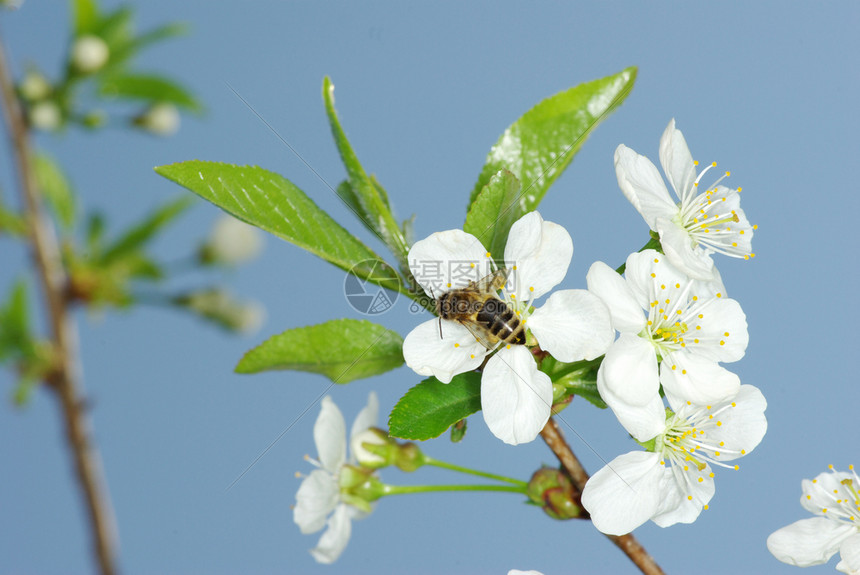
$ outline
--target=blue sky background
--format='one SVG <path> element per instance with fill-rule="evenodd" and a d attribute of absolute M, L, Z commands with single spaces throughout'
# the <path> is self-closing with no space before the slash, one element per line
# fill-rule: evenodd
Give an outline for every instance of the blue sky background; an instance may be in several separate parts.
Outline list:
<path fill-rule="evenodd" d="M 647 523 L 635 534 L 668 573 L 795 573 L 769 555 L 764 542 L 771 531 L 809 515 L 798 505 L 801 479 L 859 462 L 856 442 L 858 317 L 856 216 L 860 207 L 854 176 L 860 126 L 857 114 L 860 7 L 854 2 L 590 3 L 439 2 L 431 4 L 274 2 L 232 3 L 156 0 L 138 4 L 141 29 L 176 19 L 192 24 L 191 34 L 146 52 L 139 67 L 171 73 L 193 88 L 209 109 L 203 118 L 185 118 L 181 132 L 169 141 L 118 130 L 37 139 L 66 166 L 87 207 L 100 207 L 119 228 L 170 198 L 187 192 L 152 173 L 152 166 L 193 158 L 255 164 L 284 174 L 375 250 L 385 251 L 338 200 L 228 89 L 228 82 L 333 186 L 346 176 L 332 142 L 321 99 L 322 77 L 333 77 L 340 116 L 362 163 L 386 185 L 400 217 L 416 214 L 416 237 L 463 225 L 465 203 L 488 150 L 508 125 L 539 100 L 576 84 L 638 65 L 639 79 L 628 101 L 598 129 L 541 204 L 543 216 L 566 226 L 575 241 L 574 261 L 562 288 L 585 288 L 585 273 L 595 259 L 617 265 L 647 240 L 647 226 L 618 189 L 611 158 L 620 142 L 656 160 L 658 138 L 673 116 L 697 159 L 732 171 L 728 185 L 744 187 L 742 205 L 757 230 L 754 262 L 717 260 L 730 295 L 740 302 L 749 320 L 750 343 L 745 359 L 728 367 L 768 397 L 769 433 L 737 472 L 717 469 L 717 495 L 696 523 L 663 529 Z M 287 372 L 242 377 L 231 372 L 244 350 L 285 329 L 356 315 L 342 295 L 344 273 L 289 244 L 269 237 L 264 256 L 228 279 L 232 290 L 266 305 L 269 316 L 260 333 L 242 338 L 220 333 L 186 316 L 155 308 L 100 315 L 78 314 L 86 385 L 120 530 L 122 567 L 125 573 L 506 573 L 511 567 L 553 573 L 634 573 L 633 565 L 587 522 L 555 522 L 511 494 L 436 494 L 383 499 L 370 517 L 356 524 L 347 550 L 335 566 L 317 566 L 307 552 L 318 537 L 301 535 L 290 514 L 305 453 L 314 453 L 311 431 L 319 407 L 313 407 L 229 492 L 224 490 L 329 384 L 322 376 Z M 25 410 L 0 410 L 0 571 L 7 573 L 86 573 L 92 571 L 89 537 L 53 397 L 39 392 Z M 1 35 L 19 71 L 28 58 L 55 75 L 65 48 L 68 14 L 64 3 L 27 1 L 19 11 L 0 15 Z M 523 478 L 554 457 L 541 441 L 514 448 L 495 440 L 477 415 L 461 445 L 438 439 L 422 447 L 437 458 Z M 562 416 L 593 448 L 570 436 L 572 446 L 592 474 L 606 461 L 635 447 L 612 415 L 577 400 Z M 400 396 L 420 379 L 405 367 L 380 377 L 330 390 L 350 423 L 372 389 L 378 391 L 384 417 Z M 218 210 L 200 201 L 154 248 L 165 259 L 182 258 L 207 231 Z M 0 245 L 0 287 L 6 292 L 27 253 L 4 239 Z M 414 316 L 403 300 L 377 321 L 404 334 L 428 316 Z M 456 482 L 454 474 L 423 470 L 415 477 L 386 469 L 381 476 L 390 483 Z M 6 139 L 0 149 L 3 189 L 13 195 Z M 202 285 L 206 277 L 190 276 L 181 287 Z M 835 561 L 807 573 L 834 572 Z"/>

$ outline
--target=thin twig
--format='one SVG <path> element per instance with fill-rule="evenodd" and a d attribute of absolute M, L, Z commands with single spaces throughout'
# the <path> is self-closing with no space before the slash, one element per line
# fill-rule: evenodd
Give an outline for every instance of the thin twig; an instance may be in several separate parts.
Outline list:
<path fill-rule="evenodd" d="M 582 492 L 589 477 L 587 473 L 567 443 L 561 430 L 554 418 L 550 418 L 541 433 L 543 439 L 556 456 L 578 490 Z M 623 536 L 606 535 L 609 539 L 625 553 L 641 572 L 647 575 L 664 575 L 663 571 L 631 533 Z"/>
<path fill-rule="evenodd" d="M 116 574 L 116 531 L 113 513 L 103 475 L 100 456 L 93 442 L 90 421 L 84 404 L 78 362 L 76 329 L 66 307 L 65 293 L 66 277 L 53 224 L 43 211 L 41 197 L 35 179 L 27 124 L 15 91 L 4 49 L 0 41 L 0 89 L 3 111 L 13 150 L 28 227 L 33 258 L 42 286 L 50 320 L 55 363 L 53 371 L 47 379 L 48 387 L 56 392 L 65 421 L 67 443 L 73 454 L 79 486 L 83 493 L 89 517 L 96 555 L 102 575 Z"/>

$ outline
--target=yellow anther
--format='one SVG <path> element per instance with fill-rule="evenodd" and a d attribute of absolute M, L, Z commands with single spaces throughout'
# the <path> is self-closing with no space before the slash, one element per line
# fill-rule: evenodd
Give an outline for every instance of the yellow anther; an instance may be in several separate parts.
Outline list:
<path fill-rule="evenodd" d="M 470 263 L 470 267 L 473 268 L 475 268 L 475 263 Z"/>
<path fill-rule="evenodd" d="M 831 471 L 832 470 L 834 469 L 834 466 L 831 464 L 829 464 L 828 467 Z"/>
<path fill-rule="evenodd" d="M 713 477 L 715 476 L 713 472 L 711 472 L 710 474 L 709 472 L 709 477 L 711 478 L 715 478 Z"/>
<path fill-rule="evenodd" d="M 459 343 L 455 343 L 454 346 L 456 348 L 460 347 L 460 344 Z"/>
<path fill-rule="evenodd" d="M 739 465 L 735 465 L 734 468 L 735 470 L 739 470 Z"/>
<path fill-rule="evenodd" d="M 472 354 L 470 355 L 471 359 L 473 359 L 476 357 L 474 356 L 476 355 Z"/>
<path fill-rule="evenodd" d="M 712 167 L 716 167 L 717 163 L 715 161 L 711 163 Z"/>
<path fill-rule="evenodd" d="M 675 286 L 676 288 L 680 288 L 680 286 L 681 288 L 680 283 L 676 283 Z"/>
<path fill-rule="evenodd" d="M 723 340 L 721 340 L 720 343 L 721 347 L 723 345 L 725 345 L 725 341 Z"/>
<path fill-rule="evenodd" d="M 692 501 L 693 498 L 692 495 L 688 495 L 688 500 Z"/>
<path fill-rule="evenodd" d="M 699 483 L 703 482 L 703 477 L 699 477 L 698 480 L 698 482 L 701 482 Z"/>
<path fill-rule="evenodd" d="M 683 371 L 682 369 L 682 374 L 686 374 L 687 373 L 685 369 Z"/>
<path fill-rule="evenodd" d="M 752 227 L 755 231 L 756 229 L 757 231 L 758 227 L 757 225 L 753 225 Z"/>
<path fill-rule="evenodd" d="M 506 348 L 509 349 L 511 349 L 511 345 L 509 344 L 507 344 Z"/>
<path fill-rule="evenodd" d="M 717 294 L 716 292 L 716 297 L 719 298 L 723 297 L 722 296 L 722 295 L 719 291 Z"/>
<path fill-rule="evenodd" d="M 535 290 L 535 288 L 533 287 L 529 287 L 529 291 L 532 292 L 536 291 Z"/>
<path fill-rule="evenodd" d="M 701 314 L 698 314 L 698 318 L 702 319 L 703 318 L 703 314 L 699 313 Z"/>
<path fill-rule="evenodd" d="M 721 421 L 717 421 L 717 424 L 716 424 L 719 428 L 722 425 Z"/>
<path fill-rule="evenodd" d="M 447 282 L 447 287 L 450 288 L 451 288 L 452 284 L 449 282 L 448 284 Z"/>
<path fill-rule="evenodd" d="M 736 407 L 736 403 L 734 402 L 732 402 L 731 405 L 732 407 Z"/>
<path fill-rule="evenodd" d="M 486 257 L 489 258 L 491 257 L 491 253 L 489 252 L 490 251 L 486 252 Z"/>
<path fill-rule="evenodd" d="M 708 510 L 709 509 L 709 505 L 705 504 L 703 507 L 704 510 Z"/>
<path fill-rule="evenodd" d="M 517 266 L 515 265 L 511 268 L 515 271 L 517 270 Z"/>
<path fill-rule="evenodd" d="M 659 259 L 658 258 L 654 258 L 654 263 L 659 263 Z"/>
<path fill-rule="evenodd" d="M 666 289 L 666 288 L 665 284 L 661 284 L 661 289 Z"/>
<path fill-rule="evenodd" d="M 727 176 L 725 177 L 729 177 L 731 174 L 731 172 L 730 171 L 726 171 L 725 175 Z"/>

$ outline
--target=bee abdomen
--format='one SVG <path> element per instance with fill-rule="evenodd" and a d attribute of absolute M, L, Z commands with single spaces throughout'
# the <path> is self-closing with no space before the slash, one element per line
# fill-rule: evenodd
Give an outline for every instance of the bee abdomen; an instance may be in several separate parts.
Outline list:
<path fill-rule="evenodd" d="M 485 302 L 482 308 L 477 314 L 476 321 L 485 326 L 490 333 L 495 337 L 508 343 L 521 345 L 526 343 L 525 331 L 519 319 L 511 308 L 503 301 L 496 299 L 490 299 Z"/>

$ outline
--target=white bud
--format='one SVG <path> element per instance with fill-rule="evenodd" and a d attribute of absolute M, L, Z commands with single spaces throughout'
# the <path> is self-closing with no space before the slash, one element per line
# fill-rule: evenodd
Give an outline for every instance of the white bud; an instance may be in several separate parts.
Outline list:
<path fill-rule="evenodd" d="M 60 126 L 62 119 L 62 114 L 57 104 L 52 101 L 44 101 L 34 104 L 29 111 L 29 119 L 32 126 L 40 130 L 51 131 L 55 130 Z"/>
<path fill-rule="evenodd" d="M 156 135 L 163 136 L 169 136 L 173 134 L 178 130 L 180 123 L 180 116 L 177 108 L 173 104 L 167 103 L 158 103 L 149 108 L 146 112 L 135 118 L 134 123 L 146 130 Z"/>
<path fill-rule="evenodd" d="M 253 301 L 243 304 L 240 308 L 237 314 L 237 318 L 236 327 L 239 332 L 249 334 L 253 333 L 259 330 L 265 320 L 266 315 L 264 307 L 257 302 Z"/>
<path fill-rule="evenodd" d="M 366 449 L 363 444 L 384 446 L 388 444 L 388 438 L 380 430 L 373 428 L 369 428 L 355 435 L 351 439 L 351 448 L 353 455 L 362 466 L 374 468 L 383 466 L 387 464 L 386 460 L 382 457 Z"/>
<path fill-rule="evenodd" d="M 25 75 L 19 86 L 21 95 L 27 100 L 34 101 L 43 99 L 49 95 L 51 91 L 51 86 L 45 76 L 39 72 L 34 70 L 30 70 Z"/>
<path fill-rule="evenodd" d="M 231 216 L 224 215 L 216 221 L 204 250 L 208 257 L 216 262 L 231 265 L 237 265 L 250 260 L 258 256 L 262 249 L 263 245 L 261 234 L 258 229 Z"/>
<path fill-rule="evenodd" d="M 86 74 L 94 73 L 102 68 L 108 61 L 110 54 L 109 48 L 105 41 L 96 36 L 91 35 L 87 35 L 77 38 L 73 45 L 71 53 L 71 60 L 74 67 L 79 71 Z"/>

